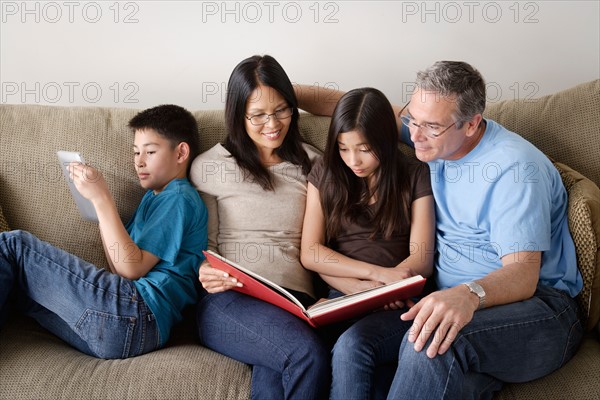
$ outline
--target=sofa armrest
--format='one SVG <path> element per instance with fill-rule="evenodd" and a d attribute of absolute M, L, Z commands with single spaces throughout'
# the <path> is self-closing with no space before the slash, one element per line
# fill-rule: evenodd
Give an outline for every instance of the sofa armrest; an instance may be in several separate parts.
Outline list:
<path fill-rule="evenodd" d="M 561 176 L 569 197 L 568 212 L 569 226 L 576 250 L 578 266 L 583 278 L 584 286 L 577 298 L 583 323 L 587 331 L 592 330 L 600 319 L 600 189 L 590 180 L 568 166 L 559 162 L 553 162 Z"/>

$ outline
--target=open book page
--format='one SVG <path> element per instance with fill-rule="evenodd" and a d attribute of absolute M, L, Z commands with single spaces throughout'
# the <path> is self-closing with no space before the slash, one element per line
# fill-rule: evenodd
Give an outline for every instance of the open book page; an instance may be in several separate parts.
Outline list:
<path fill-rule="evenodd" d="M 399 288 L 409 286 L 416 283 L 419 283 L 425 280 L 420 274 L 403 280 L 372 288 L 362 291 L 335 298 L 318 303 L 308 309 L 307 313 L 310 317 L 329 312 L 330 310 L 337 309 L 344 306 L 357 303 L 376 296 L 379 294 L 394 292 Z M 409 296 L 401 296 L 404 298 L 411 297 Z M 397 298 L 398 301 L 401 298 Z"/>
<path fill-rule="evenodd" d="M 307 310 L 293 295 L 280 286 L 257 274 L 211 251 L 204 251 L 207 259 L 215 269 L 219 269 L 238 279 L 244 285 L 240 287 L 234 287 L 233 290 L 249 295 L 277 306 L 304 320 L 312 326 L 320 326 L 360 316 L 381 308 L 397 300 L 401 300 L 419 295 L 424 287 L 426 279 L 420 276 L 415 276 L 401 281 L 318 303 Z"/>
<path fill-rule="evenodd" d="M 382 308 L 397 300 L 402 300 L 419 295 L 422 291 L 425 285 L 426 279 L 420 276 L 415 276 L 401 281 L 371 289 L 361 292 L 322 302 L 315 305 L 307 310 L 308 317 L 314 326 L 321 326 L 361 316 Z"/>

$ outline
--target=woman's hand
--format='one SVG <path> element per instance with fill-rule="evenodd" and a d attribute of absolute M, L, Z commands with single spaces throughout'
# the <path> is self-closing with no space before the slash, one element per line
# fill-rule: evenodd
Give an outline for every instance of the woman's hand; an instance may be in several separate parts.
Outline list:
<path fill-rule="evenodd" d="M 223 292 L 231 289 L 234 287 L 242 287 L 243 285 L 235 277 L 231 277 L 228 273 L 218 269 L 212 268 L 210 263 L 205 259 L 200 266 L 199 271 L 199 280 L 205 290 L 209 293 L 214 293 Z"/>

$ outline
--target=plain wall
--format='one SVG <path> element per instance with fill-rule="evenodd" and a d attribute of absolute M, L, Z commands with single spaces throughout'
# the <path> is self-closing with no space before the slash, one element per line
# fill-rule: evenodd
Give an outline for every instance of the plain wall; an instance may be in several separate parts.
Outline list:
<path fill-rule="evenodd" d="M 271 54 L 282 64 L 293 82 L 335 87 L 344 90 L 362 86 L 374 86 L 385 92 L 393 103 L 404 103 L 411 91 L 415 73 L 439 59 L 465 60 L 480 70 L 488 82 L 488 102 L 514 98 L 536 98 L 600 76 L 600 1 L 323 1 L 206 2 L 196 1 L 26 1 L 1 1 L 0 60 L 1 103 L 15 103 L 144 108 L 165 103 L 175 103 L 193 110 L 223 107 L 229 74 L 238 62 L 252 54 Z"/>

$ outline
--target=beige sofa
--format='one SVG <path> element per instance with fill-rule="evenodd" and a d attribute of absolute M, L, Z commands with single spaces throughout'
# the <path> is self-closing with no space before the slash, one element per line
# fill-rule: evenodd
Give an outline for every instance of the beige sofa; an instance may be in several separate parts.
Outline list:
<path fill-rule="evenodd" d="M 95 225 L 81 220 L 63 180 L 55 154 L 56 150 L 78 150 L 91 163 L 103 171 L 114 194 L 123 219 L 128 220 L 142 195 L 132 168 L 132 137 L 125 124 L 137 111 L 130 109 L 59 107 L 28 105 L 0 105 L 0 203 L 9 227 L 30 231 L 50 242 L 101 266 L 105 265 L 100 239 Z M 79 353 L 26 318 L 14 316 L 0 333 L 0 399 L 248 399 L 251 374 L 249 367 L 197 345 L 194 334 L 193 315 L 190 311 L 184 323 L 177 327 L 166 348 L 146 355 L 126 360 L 100 360 Z M 563 166 L 563 177 L 570 194 L 570 221 L 586 286 L 579 299 L 589 334 L 575 358 L 558 371 L 540 380 L 523 384 L 508 384 L 496 398 L 503 399 L 600 399 L 600 344 L 594 330 L 600 316 L 600 270 L 599 261 L 600 225 L 600 152 L 600 81 L 596 80 L 547 97 L 526 101 L 507 101 L 489 105 L 486 115 L 527 137 L 551 157 L 579 171 L 581 175 Z M 199 122 L 202 146 L 205 151 L 224 137 L 223 111 L 199 111 L 194 113 Z M 304 115 L 301 119 L 301 130 L 307 141 L 323 150 L 329 118 Z"/>

